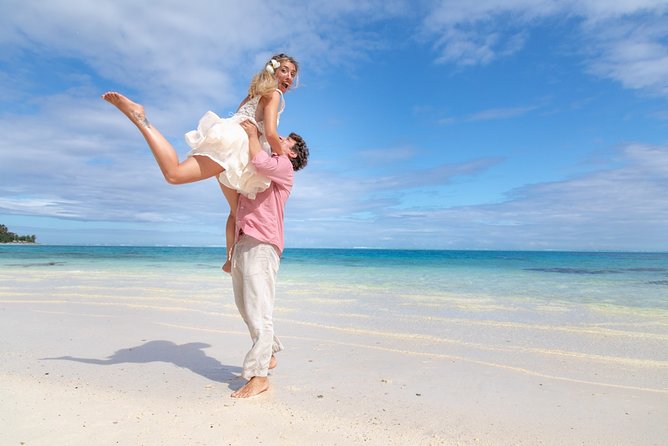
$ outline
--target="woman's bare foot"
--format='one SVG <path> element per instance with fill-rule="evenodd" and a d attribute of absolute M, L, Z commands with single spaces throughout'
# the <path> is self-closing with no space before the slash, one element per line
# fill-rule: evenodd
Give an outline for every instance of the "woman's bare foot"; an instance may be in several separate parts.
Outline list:
<path fill-rule="evenodd" d="M 133 123 L 139 127 L 144 127 L 149 128 L 150 124 L 145 115 L 143 106 L 132 101 L 120 93 L 114 92 L 107 92 L 102 95 L 103 99 L 115 106 L 129 118 Z"/>
<path fill-rule="evenodd" d="M 227 273 L 231 273 L 231 261 L 229 258 L 222 267 L 222 270 Z"/>
<path fill-rule="evenodd" d="M 232 393 L 230 397 L 237 398 L 247 398 L 255 396 L 269 389 L 269 382 L 267 377 L 263 377 L 255 376 L 250 379 L 245 385 L 238 390 Z"/>
<path fill-rule="evenodd" d="M 274 369 L 277 365 L 277 361 L 275 356 L 273 355 L 272 355 L 268 368 L 269 369 Z"/>

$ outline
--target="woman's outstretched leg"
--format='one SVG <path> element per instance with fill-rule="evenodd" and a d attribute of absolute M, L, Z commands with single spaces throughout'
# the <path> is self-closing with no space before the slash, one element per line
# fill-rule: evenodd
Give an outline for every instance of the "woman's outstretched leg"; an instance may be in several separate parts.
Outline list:
<path fill-rule="evenodd" d="M 226 225 L 226 260 L 222 268 L 223 272 L 231 273 L 231 257 L 232 257 L 235 240 L 236 218 L 236 213 L 238 201 L 238 192 L 235 190 L 225 186 L 223 184 L 219 183 L 222 190 L 228 202 L 230 209 Z"/>
<path fill-rule="evenodd" d="M 214 161 L 204 156 L 194 156 L 186 159 L 183 163 L 179 163 L 178 156 L 174 148 L 152 124 L 147 119 L 142 105 L 132 101 L 120 93 L 108 92 L 101 97 L 118 108 L 122 112 L 137 126 L 147 142 L 167 182 L 171 184 L 182 184 L 202 180 L 220 174 L 224 169 Z"/>

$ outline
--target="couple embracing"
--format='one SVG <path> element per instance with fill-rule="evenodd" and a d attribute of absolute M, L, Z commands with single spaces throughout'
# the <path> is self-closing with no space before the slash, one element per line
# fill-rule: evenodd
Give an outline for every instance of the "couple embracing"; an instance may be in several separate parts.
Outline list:
<path fill-rule="evenodd" d="M 294 59 L 284 54 L 276 54 L 252 80 L 247 95 L 232 118 L 221 118 L 209 110 L 201 119 L 197 129 L 186 134 L 186 141 L 192 149 L 184 161 L 180 163 L 175 149 L 147 119 L 143 106 L 116 92 L 105 93 L 102 98 L 114 105 L 136 125 L 148 144 L 166 180 L 171 184 L 184 184 L 216 176 L 230 207 L 226 228 L 227 258 L 222 270 L 231 273 L 236 306 L 250 333 L 253 345 L 244 360 L 242 376 L 249 381 L 231 395 L 237 399 L 258 395 L 269 388 L 268 371 L 276 366 L 275 354 L 283 349 L 281 342 L 274 334 L 273 317 L 276 278 L 284 245 L 284 210 L 294 182 L 294 172 L 303 168 L 307 163 L 309 152 L 304 140 L 294 132 L 284 138 L 277 134 L 278 122 L 284 107 L 283 94 L 290 89 L 297 75 L 298 65 Z"/>

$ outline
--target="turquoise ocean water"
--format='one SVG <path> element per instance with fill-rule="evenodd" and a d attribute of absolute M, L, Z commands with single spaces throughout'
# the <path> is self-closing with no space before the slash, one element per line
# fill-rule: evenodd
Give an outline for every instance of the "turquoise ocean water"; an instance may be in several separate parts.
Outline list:
<path fill-rule="evenodd" d="M 278 278 L 274 322 L 281 339 L 296 348 L 307 342 L 320 358 L 339 356 L 341 346 L 351 351 L 378 352 L 378 361 L 386 361 L 390 354 L 401 354 L 406 361 L 418 361 L 421 367 L 445 370 L 454 360 L 561 381 L 573 381 L 602 388 L 621 388 L 668 395 L 668 253 L 622 253 L 374 250 L 366 249 L 285 249 Z M 145 336 L 179 334 L 211 346 L 234 333 L 245 334 L 234 301 L 230 276 L 221 271 L 224 248 L 1 245 L 0 256 L 0 313 L 28 319 L 51 318 L 39 328 L 55 338 L 70 339 L 71 335 L 60 320 L 107 329 L 107 336 L 115 337 L 128 320 L 138 321 L 147 331 Z"/>
<path fill-rule="evenodd" d="M 507 299 L 531 299 L 535 301 L 612 305 L 637 309 L 655 309 L 668 310 L 668 253 L 588 252 L 460 251 L 372 250 L 368 249 L 287 249 L 283 255 L 279 282 L 307 289 L 312 288 L 333 298 L 361 290 L 373 296 L 389 295 L 398 300 L 428 300 L 436 313 L 440 296 L 487 296 L 500 301 Z M 224 248 L 202 247 L 59 246 L 37 245 L 1 245 L 0 250 L 0 268 L 30 274 L 31 269 L 67 272 L 104 271 L 137 273 L 160 272 L 179 275 L 216 277 L 221 274 L 219 269 L 224 255 Z"/>

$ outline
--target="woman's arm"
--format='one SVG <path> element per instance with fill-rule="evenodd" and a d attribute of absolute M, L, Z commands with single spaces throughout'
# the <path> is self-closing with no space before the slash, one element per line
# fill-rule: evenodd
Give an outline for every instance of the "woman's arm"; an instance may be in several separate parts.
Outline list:
<path fill-rule="evenodd" d="M 263 107 L 263 117 L 265 134 L 264 135 L 267 141 L 271 147 L 273 152 L 279 154 L 283 154 L 277 129 L 278 110 L 281 102 L 281 94 L 277 91 L 273 91 L 270 95 L 264 96 L 260 102 L 264 102 Z"/>

